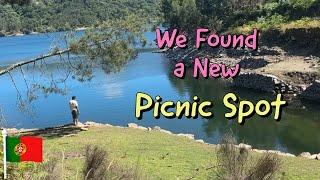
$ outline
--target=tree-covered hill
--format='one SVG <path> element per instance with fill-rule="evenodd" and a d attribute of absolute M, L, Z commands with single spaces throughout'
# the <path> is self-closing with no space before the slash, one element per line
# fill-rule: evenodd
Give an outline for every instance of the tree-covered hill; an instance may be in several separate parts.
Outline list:
<path fill-rule="evenodd" d="M 151 18 L 150 20 L 158 14 L 158 0 L 71 0 L 30 0 L 26 1 L 14 0 L 0 0 L 0 34 L 5 34 L 39 32 L 43 32 L 58 31 L 90 26 L 98 25 L 103 21 L 114 18 L 120 18 L 127 14 L 137 13 Z"/>
<path fill-rule="evenodd" d="M 252 27 L 256 27 L 262 30 L 267 30 L 277 28 L 281 25 L 290 24 L 292 27 L 292 23 L 296 24 L 303 23 L 303 25 L 319 23 L 320 13 L 320 0 L 162 0 L 161 8 L 164 15 L 164 25 L 168 27 L 178 27 L 187 30 L 192 30 L 197 27 L 202 26 L 211 28 L 218 31 L 234 30 L 236 28 L 248 26 Z"/>
<path fill-rule="evenodd" d="M 243 33 L 247 34 L 251 32 L 253 28 L 257 28 L 260 32 L 260 41 L 270 46 L 279 45 L 292 49 L 292 47 L 299 48 L 303 48 L 307 50 L 306 52 L 319 52 L 320 36 L 320 0 L 162 0 L 161 7 L 164 17 L 163 26 L 170 28 L 180 28 L 189 33 L 193 33 L 195 28 L 200 27 L 206 27 L 214 31 L 221 33 L 225 33 L 229 32 L 236 33 Z M 297 52 L 294 48 L 292 52 Z"/>

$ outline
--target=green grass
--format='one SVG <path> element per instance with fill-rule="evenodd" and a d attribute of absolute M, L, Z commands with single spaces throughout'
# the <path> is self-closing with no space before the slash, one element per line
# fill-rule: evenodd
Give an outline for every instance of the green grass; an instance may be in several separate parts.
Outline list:
<path fill-rule="evenodd" d="M 87 145 L 98 145 L 110 153 L 109 158 L 114 160 L 119 165 L 126 168 L 134 168 L 138 167 L 140 172 L 144 174 L 151 179 L 187 179 L 193 177 L 196 179 L 208 179 L 212 170 L 205 170 L 217 164 L 215 156 L 216 146 L 207 145 L 190 140 L 183 137 L 179 137 L 155 131 L 145 131 L 134 129 L 110 127 L 92 127 L 87 131 L 83 131 L 78 133 L 73 136 L 63 137 L 55 137 L 45 139 L 44 150 L 44 156 L 46 163 L 49 159 L 58 158 L 64 179 L 80 179 L 84 160 L 84 147 Z M 289 157 L 282 157 L 283 163 L 281 171 L 278 176 L 285 173 L 285 179 L 320 179 L 320 161 Z M 18 167 L 28 169 L 33 169 L 34 172 L 41 173 L 40 165 L 28 164 L 21 163 Z M 253 159 L 261 155 L 255 153 L 251 153 Z"/>
<path fill-rule="evenodd" d="M 253 28 L 256 28 L 261 31 L 266 31 L 276 29 L 280 30 L 284 32 L 288 29 L 297 29 L 301 28 L 304 29 L 319 28 L 320 26 L 320 19 L 312 18 L 303 18 L 298 20 L 288 21 L 287 22 L 286 18 L 280 15 L 273 15 L 273 16 L 266 18 L 259 18 L 259 20 L 254 22 L 250 22 L 247 24 L 240 27 L 235 28 L 231 31 L 235 33 L 251 33 Z"/>

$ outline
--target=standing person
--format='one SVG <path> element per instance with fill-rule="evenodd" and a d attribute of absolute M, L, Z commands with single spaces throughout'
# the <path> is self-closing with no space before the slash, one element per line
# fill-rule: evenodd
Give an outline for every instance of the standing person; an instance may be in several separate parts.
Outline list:
<path fill-rule="evenodd" d="M 72 96 L 72 98 L 69 102 L 70 109 L 72 114 L 73 120 L 74 125 L 77 126 L 79 122 L 79 118 L 78 117 L 80 113 L 78 103 L 76 99 L 76 96 Z"/>

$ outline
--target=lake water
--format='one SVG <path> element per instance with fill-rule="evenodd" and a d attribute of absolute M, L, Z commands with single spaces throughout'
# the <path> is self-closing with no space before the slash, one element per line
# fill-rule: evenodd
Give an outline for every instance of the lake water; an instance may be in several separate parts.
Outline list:
<path fill-rule="evenodd" d="M 275 100 L 275 95 L 244 89 L 238 89 L 227 87 L 223 81 L 215 79 L 205 79 L 197 80 L 187 76 L 183 81 L 172 76 L 169 60 L 161 54 L 146 52 L 139 54 L 137 58 L 129 63 L 119 73 L 106 74 L 100 69 L 95 70 L 95 77 L 89 82 L 82 83 L 71 78 L 67 80 L 67 91 L 66 95 L 56 94 L 51 94 L 47 97 L 41 93 L 37 94 L 38 98 L 28 106 L 28 112 L 20 111 L 17 105 L 17 92 L 9 75 L 0 76 L 0 104 L 6 121 L 2 124 L 8 127 L 27 128 L 46 127 L 66 124 L 72 122 L 68 104 L 71 95 L 76 95 L 80 104 L 81 116 L 80 121 L 93 121 L 124 126 L 130 123 L 136 123 L 143 126 L 157 126 L 178 133 L 194 133 L 197 139 L 202 139 L 210 143 L 217 143 L 223 133 L 230 130 L 234 133 L 240 142 L 251 144 L 254 148 L 265 149 L 275 149 L 298 154 L 304 151 L 315 153 L 320 153 L 320 106 L 316 104 L 306 104 L 304 109 L 295 108 L 289 105 L 283 111 L 281 122 L 276 122 L 272 116 L 265 118 L 253 116 L 242 126 L 223 117 L 227 111 L 222 102 L 223 96 L 229 92 L 234 92 L 243 99 L 248 99 L 255 101 L 262 98 Z M 159 95 L 165 100 L 179 100 L 183 101 L 190 100 L 194 95 L 198 95 L 202 100 L 210 100 L 214 102 L 214 117 L 209 120 L 200 118 L 196 119 L 163 119 L 165 118 L 155 119 L 148 112 L 141 121 L 134 118 L 136 92 L 143 92 L 153 96 Z M 53 46 L 52 42 L 59 38 L 62 33 L 47 34 L 0 38 L 0 66 L 37 56 L 48 52 Z M 24 69 L 26 79 L 28 84 L 35 82 L 47 83 L 41 72 L 30 67 Z M 12 74 L 17 87 L 24 98 L 27 87 L 19 69 Z M 56 77 L 61 75 L 60 69 L 49 68 L 50 73 Z M 155 39 L 154 33 L 146 33 L 149 40 Z"/>

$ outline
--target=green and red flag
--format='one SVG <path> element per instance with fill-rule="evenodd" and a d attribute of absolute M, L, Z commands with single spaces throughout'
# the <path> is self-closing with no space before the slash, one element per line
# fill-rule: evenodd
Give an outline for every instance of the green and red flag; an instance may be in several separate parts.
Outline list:
<path fill-rule="evenodd" d="M 42 162 L 43 158 L 43 153 L 42 149 L 43 145 L 42 138 L 38 137 L 28 136 L 12 137 L 8 136 L 6 139 L 6 153 L 7 161 L 10 162 L 21 162 L 25 161 Z"/>

